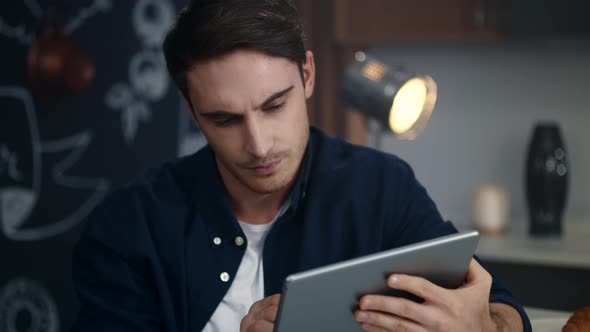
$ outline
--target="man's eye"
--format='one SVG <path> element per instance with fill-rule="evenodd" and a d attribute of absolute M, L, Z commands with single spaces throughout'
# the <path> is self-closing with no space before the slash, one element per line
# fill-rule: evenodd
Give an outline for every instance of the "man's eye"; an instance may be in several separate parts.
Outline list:
<path fill-rule="evenodd" d="M 285 106 L 285 102 L 282 103 L 270 106 L 265 110 L 269 111 L 276 111 L 281 109 Z"/>
<path fill-rule="evenodd" d="M 226 117 L 221 119 L 217 119 L 214 121 L 215 125 L 219 126 L 221 127 L 230 125 L 235 123 L 240 119 L 237 117 L 230 116 L 232 117 Z"/>

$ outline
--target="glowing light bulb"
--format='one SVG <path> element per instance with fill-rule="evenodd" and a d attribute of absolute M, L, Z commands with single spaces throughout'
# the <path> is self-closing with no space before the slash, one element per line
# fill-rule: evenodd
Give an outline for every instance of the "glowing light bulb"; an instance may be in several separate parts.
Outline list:
<path fill-rule="evenodd" d="M 406 139 L 413 139 L 423 127 L 429 118 L 434 106 L 436 98 L 436 85 L 432 79 L 428 77 L 418 77 L 409 80 L 398 91 L 393 100 L 389 115 L 389 126 L 394 133 L 401 136 L 406 135 Z"/>

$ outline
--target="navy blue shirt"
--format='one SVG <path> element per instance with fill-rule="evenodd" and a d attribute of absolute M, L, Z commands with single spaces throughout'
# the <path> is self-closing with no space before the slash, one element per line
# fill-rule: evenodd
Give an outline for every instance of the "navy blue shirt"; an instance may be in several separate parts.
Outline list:
<path fill-rule="evenodd" d="M 73 256 L 73 278 L 80 302 L 80 311 L 75 331 L 197 331 L 203 328 L 230 287 L 247 245 L 237 245 L 234 240 L 238 236 L 245 237 L 231 209 L 217 169 L 212 150 L 207 146 L 195 154 L 169 163 L 109 195 L 89 216 Z M 265 297 L 280 292 L 284 278 L 292 273 L 457 232 L 452 224 L 443 220 L 426 191 L 418 182 L 408 164 L 396 157 L 330 137 L 312 126 L 306 152 L 291 194 L 291 206 L 275 223 L 266 238 L 263 252 Z M 530 323 L 521 306 L 494 277 L 489 301 L 509 304 L 520 312 L 526 331 L 530 331 Z M 229 281 L 222 281 L 221 273 L 229 274 Z"/>

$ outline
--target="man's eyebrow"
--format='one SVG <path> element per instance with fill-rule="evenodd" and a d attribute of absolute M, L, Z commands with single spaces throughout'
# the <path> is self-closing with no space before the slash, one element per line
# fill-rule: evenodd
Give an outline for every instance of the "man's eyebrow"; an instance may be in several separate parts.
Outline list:
<path fill-rule="evenodd" d="M 273 101 L 289 93 L 294 87 L 294 85 L 291 85 L 291 86 L 285 89 L 275 93 L 269 97 L 262 103 L 257 107 L 258 109 L 263 107 L 269 104 Z"/>
<path fill-rule="evenodd" d="M 214 111 L 206 112 L 201 113 L 201 112 L 198 113 L 202 116 L 208 118 L 224 117 L 231 116 L 240 116 L 241 114 L 234 113 L 225 111 L 217 110 Z"/>
<path fill-rule="evenodd" d="M 237 116 L 241 115 L 241 114 L 220 110 L 213 110 L 215 111 L 198 112 L 201 116 L 209 118 L 229 116 Z M 289 93 L 294 87 L 294 85 L 292 85 L 285 89 L 275 93 L 269 97 L 262 103 L 256 109 L 264 108 L 263 107 L 269 104 L 273 101 Z"/>

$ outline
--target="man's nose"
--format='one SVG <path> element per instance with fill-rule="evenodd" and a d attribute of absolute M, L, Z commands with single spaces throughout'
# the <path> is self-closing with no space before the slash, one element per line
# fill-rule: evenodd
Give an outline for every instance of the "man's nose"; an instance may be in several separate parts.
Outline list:
<path fill-rule="evenodd" d="M 247 152 L 251 154 L 257 158 L 263 158 L 267 156 L 270 151 L 272 147 L 273 141 L 269 131 L 262 123 L 260 119 L 250 118 L 251 119 L 246 119 L 244 129 L 244 136 L 245 148 Z"/>

